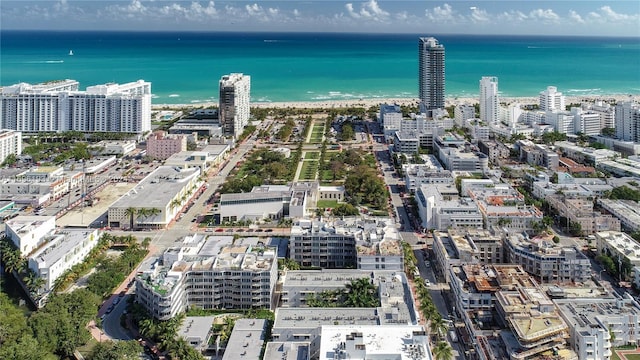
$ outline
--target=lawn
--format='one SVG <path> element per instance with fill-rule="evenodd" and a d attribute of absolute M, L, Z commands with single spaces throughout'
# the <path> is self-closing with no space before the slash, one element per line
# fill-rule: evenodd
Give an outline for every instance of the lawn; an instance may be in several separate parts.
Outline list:
<path fill-rule="evenodd" d="M 318 200 L 317 205 L 318 208 L 335 208 L 338 203 L 337 200 Z"/>
<path fill-rule="evenodd" d="M 313 126 L 311 135 L 310 140 L 311 143 L 318 143 L 322 142 L 323 137 L 324 133 L 324 125 L 320 124 L 314 124 Z"/>
<path fill-rule="evenodd" d="M 316 173 L 318 169 L 318 163 L 315 161 L 306 161 L 304 162 L 303 162 L 300 174 L 300 179 L 303 180 L 315 180 L 316 178 Z"/>
<path fill-rule="evenodd" d="M 319 152 L 306 152 L 304 158 L 306 160 L 311 159 L 309 160 L 314 160 L 319 158 L 320 154 Z"/>
<path fill-rule="evenodd" d="M 625 354 L 625 358 L 629 360 L 640 360 L 640 354 Z M 619 356 L 615 350 L 616 350 L 616 349 L 612 349 L 612 353 L 611 360 L 619 360 L 624 359 Z M 620 347 L 617 350 L 631 350 L 634 348 Z"/>

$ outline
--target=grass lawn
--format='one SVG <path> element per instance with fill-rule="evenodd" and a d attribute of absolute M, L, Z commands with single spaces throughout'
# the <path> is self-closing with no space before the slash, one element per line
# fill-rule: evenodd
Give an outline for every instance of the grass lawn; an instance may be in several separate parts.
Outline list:
<path fill-rule="evenodd" d="M 300 174 L 300 179 L 305 180 L 315 180 L 316 176 L 316 173 L 318 169 L 318 163 L 314 161 L 306 161 L 302 163 L 302 166 Z"/>
<path fill-rule="evenodd" d="M 629 360 L 640 360 L 640 354 L 626 354 L 625 357 Z M 621 360 L 621 358 L 614 349 L 612 349 L 612 353 L 611 360 Z M 626 349 L 624 348 L 620 348 L 617 350 L 624 350 Z M 632 348 L 628 349 L 625 350 L 630 350 L 632 349 Z"/>
<path fill-rule="evenodd" d="M 338 204 L 337 200 L 318 200 L 317 205 L 317 207 L 322 208 L 336 208 L 334 207 Z"/>
<path fill-rule="evenodd" d="M 329 183 L 333 183 L 334 179 L 333 178 L 333 172 L 330 170 L 322 170 L 320 173 L 320 178 L 322 182 Z M 338 177 L 336 180 L 340 180 Z"/>
<path fill-rule="evenodd" d="M 314 159 L 318 159 L 320 155 L 320 153 L 318 152 L 306 152 L 305 155 L 304 159 L 306 160 L 309 159 L 313 160 Z"/>

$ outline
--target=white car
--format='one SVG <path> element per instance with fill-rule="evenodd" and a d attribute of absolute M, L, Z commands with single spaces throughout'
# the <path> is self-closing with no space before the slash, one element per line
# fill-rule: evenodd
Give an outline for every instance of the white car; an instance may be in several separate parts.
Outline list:
<path fill-rule="evenodd" d="M 424 279 L 426 280 L 424 281 L 426 286 L 429 287 L 431 286 L 431 284 L 429 280 L 428 279 Z"/>

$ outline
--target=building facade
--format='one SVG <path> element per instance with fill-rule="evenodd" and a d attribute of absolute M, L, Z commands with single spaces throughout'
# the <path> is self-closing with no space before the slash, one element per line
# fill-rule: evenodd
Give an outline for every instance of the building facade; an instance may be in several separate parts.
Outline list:
<path fill-rule="evenodd" d="M 558 92 L 556 87 L 552 86 L 548 86 L 546 90 L 540 92 L 539 97 L 539 106 L 541 111 L 565 111 L 565 99 L 564 95 L 560 92 Z"/>
<path fill-rule="evenodd" d="M 120 85 L 112 83 L 87 87 L 86 91 L 78 91 L 78 81 L 69 80 L 34 85 L 22 83 L 2 88 L 0 103 L 0 123 L 2 128 L 20 131 L 24 133 L 76 131 L 87 132 L 116 132 L 143 133 L 151 129 L 151 83 L 141 80 Z"/>
<path fill-rule="evenodd" d="M 22 136 L 21 132 L 16 131 L 12 130 L 0 130 L 0 164 L 4 162 L 10 155 L 19 156 L 22 152 Z"/>
<path fill-rule="evenodd" d="M 421 37 L 419 40 L 418 56 L 419 60 L 419 99 L 427 109 L 433 109 L 444 108 L 445 98 L 445 49 L 443 45 L 439 44 L 438 40 L 432 37 Z"/>
<path fill-rule="evenodd" d="M 225 136 L 237 137 L 242 133 L 244 128 L 248 123 L 250 116 L 250 76 L 239 73 L 233 73 L 228 75 L 224 75 L 219 82 L 219 122 Z"/>
<path fill-rule="evenodd" d="M 615 106 L 615 126 L 617 138 L 624 141 L 631 141 L 636 143 L 640 142 L 640 103 L 628 101 L 620 103 Z"/>
<path fill-rule="evenodd" d="M 487 124 L 497 124 L 499 120 L 499 108 L 498 85 L 498 77 L 482 77 L 480 81 L 480 119 Z"/>
<path fill-rule="evenodd" d="M 147 155 L 154 158 L 159 159 L 166 160 L 174 154 L 184 151 L 187 151 L 187 136 L 172 134 L 170 135 L 163 131 L 156 131 L 147 138 Z"/>

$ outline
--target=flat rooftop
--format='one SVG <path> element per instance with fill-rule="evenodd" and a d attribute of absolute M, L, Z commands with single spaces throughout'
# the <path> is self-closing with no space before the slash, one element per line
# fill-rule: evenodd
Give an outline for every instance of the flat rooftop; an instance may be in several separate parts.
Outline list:
<path fill-rule="evenodd" d="M 65 228 L 64 230 L 58 231 L 46 245 L 33 253 L 30 257 L 34 259 L 42 266 L 50 266 L 58 261 L 73 250 L 77 246 L 86 240 L 94 231 L 97 235 L 97 230 L 77 229 L 71 229 Z"/>
<path fill-rule="evenodd" d="M 428 344 L 428 338 L 422 326 L 415 326 L 411 325 L 382 327 L 365 325 L 345 325 L 341 326 L 322 326 L 319 360 L 333 360 L 340 357 L 337 352 L 344 351 L 346 358 L 361 359 L 380 359 L 413 360 L 431 359 L 431 351 Z"/>
<path fill-rule="evenodd" d="M 111 205 L 111 207 L 118 208 L 140 207 L 164 209 L 171 201 L 186 185 L 189 181 L 200 174 L 199 168 L 180 169 L 168 166 L 160 166 L 147 176 L 132 189 Z"/>
<path fill-rule="evenodd" d="M 264 340 L 264 333 L 266 326 L 266 319 L 243 319 L 236 319 L 233 330 L 229 338 L 223 358 L 223 360 L 247 360 L 252 359 L 259 360 Z"/>

